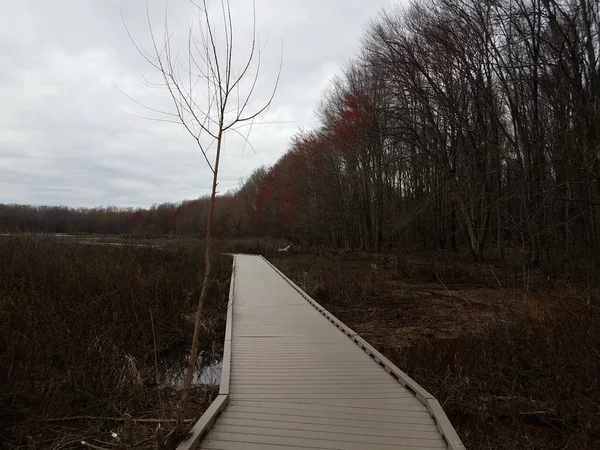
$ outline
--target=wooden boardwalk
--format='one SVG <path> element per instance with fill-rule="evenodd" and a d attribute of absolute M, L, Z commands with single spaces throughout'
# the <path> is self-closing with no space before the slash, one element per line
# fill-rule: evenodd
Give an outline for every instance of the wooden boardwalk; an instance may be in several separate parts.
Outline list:
<path fill-rule="evenodd" d="M 464 449 L 438 402 L 351 330 L 332 316 L 265 260 L 259 256 L 236 255 L 234 261 L 234 279 L 231 290 L 223 370 L 220 395 L 194 428 L 194 435 L 179 447 L 221 450 L 322 449 L 356 450 L 383 449 L 425 450 L 430 449 Z"/>

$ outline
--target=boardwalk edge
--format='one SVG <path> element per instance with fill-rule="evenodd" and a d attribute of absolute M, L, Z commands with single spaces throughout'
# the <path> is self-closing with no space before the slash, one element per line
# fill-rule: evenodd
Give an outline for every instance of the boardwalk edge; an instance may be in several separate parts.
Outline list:
<path fill-rule="evenodd" d="M 232 269 L 227 310 L 226 328 L 225 332 L 224 349 L 219 394 L 229 394 L 230 386 L 231 364 L 231 348 L 232 330 L 233 310 L 233 306 L 235 290 L 236 264 L 236 256 L 233 255 Z"/>
<path fill-rule="evenodd" d="M 465 448 L 443 409 L 437 399 L 423 388 L 405 373 L 390 361 L 354 331 L 338 319 L 313 299 L 282 272 L 269 261 L 261 255 L 261 258 L 270 266 L 294 289 L 309 303 L 334 325 L 345 334 L 370 356 L 401 384 L 414 394 L 419 401 L 426 406 L 448 446 L 449 450 L 465 450 Z"/>
<path fill-rule="evenodd" d="M 223 358 L 219 393 L 213 402 L 191 429 L 191 435 L 177 446 L 177 450 L 194 450 L 199 448 L 201 442 L 208 433 L 216 421 L 221 412 L 225 409 L 229 401 L 230 378 L 231 372 L 231 341 L 232 331 L 233 305 L 235 285 L 236 261 L 235 255 L 233 255 L 232 269 L 227 310 L 227 315 Z"/>
<path fill-rule="evenodd" d="M 228 403 L 229 399 L 229 395 L 225 395 L 219 394 L 206 411 L 195 424 L 191 430 L 191 435 L 177 446 L 177 450 L 193 450 L 198 449 L 202 440 L 207 434 L 214 424 L 220 413 L 224 410 Z"/>

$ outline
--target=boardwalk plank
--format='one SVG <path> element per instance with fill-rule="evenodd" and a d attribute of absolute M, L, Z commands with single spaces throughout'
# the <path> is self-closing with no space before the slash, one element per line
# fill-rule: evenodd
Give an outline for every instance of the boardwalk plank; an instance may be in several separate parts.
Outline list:
<path fill-rule="evenodd" d="M 257 411 L 241 411 L 228 408 L 227 413 L 223 418 L 258 420 L 264 420 L 273 422 L 278 421 L 312 424 L 328 424 L 338 426 L 363 427 L 367 426 L 372 429 L 393 430 L 400 430 L 404 429 L 429 431 L 438 429 L 431 422 L 430 417 L 416 417 L 411 414 L 407 414 L 406 417 L 394 417 L 384 416 L 379 418 L 369 416 L 366 420 L 364 415 L 347 416 L 348 418 L 332 417 L 328 414 L 319 414 L 293 415 L 271 411 L 268 413 Z"/>
<path fill-rule="evenodd" d="M 369 447 L 384 450 L 391 450 L 405 447 L 418 450 L 429 449 L 444 449 L 444 443 L 442 439 L 424 440 L 410 440 L 406 445 L 403 441 L 386 444 L 378 443 L 373 443 L 350 441 L 338 441 L 319 438 L 298 437 L 282 436 L 269 434 L 239 433 L 228 431 L 224 432 L 215 430 L 210 433 L 209 438 L 216 441 L 224 441 L 285 446 L 300 446 L 336 450 L 364 450 Z M 399 448 L 398 444 L 402 444 Z"/>
<path fill-rule="evenodd" d="M 357 435 L 372 436 L 380 436 L 400 438 L 424 438 L 435 439 L 439 437 L 439 431 L 433 426 L 424 425 L 422 429 L 414 428 L 420 425 L 401 425 L 392 429 L 388 428 L 375 428 L 367 425 L 363 422 L 357 421 L 351 425 L 335 424 L 331 423 L 325 424 L 321 422 L 316 423 L 314 422 L 306 423 L 294 421 L 285 421 L 285 416 L 282 417 L 278 417 L 274 420 L 248 419 L 229 417 L 225 417 L 219 420 L 219 425 L 230 426 L 237 425 L 248 426 L 258 428 L 279 428 L 291 430 L 308 431 L 317 431 L 339 433 L 349 436 Z"/>
<path fill-rule="evenodd" d="M 274 445 L 268 444 L 261 444 L 240 442 L 220 441 L 215 441 L 207 439 L 205 444 L 203 444 L 202 449 L 219 450 L 279 450 L 283 449 L 296 450 L 328 450 L 324 447 L 311 447 L 284 445 L 278 444 Z M 400 443 L 393 447 L 395 450 L 423 450 L 423 447 L 419 447 L 405 446 Z M 344 447 L 339 447 L 340 450 L 344 450 Z"/>
<path fill-rule="evenodd" d="M 328 418 L 334 418 L 354 420 L 364 418 L 367 416 L 369 421 L 374 421 L 396 423 L 403 422 L 406 417 L 421 419 L 418 423 L 429 423 L 434 425 L 430 418 L 429 413 L 424 411 L 416 411 L 401 409 L 395 409 L 391 414 L 386 410 L 377 410 L 376 408 L 358 407 L 342 407 L 339 405 L 324 405 L 307 403 L 312 408 L 304 408 L 305 404 L 299 403 L 296 408 L 279 408 L 275 407 L 265 408 L 257 408 L 249 406 L 240 406 L 230 405 L 227 411 L 236 411 L 252 413 L 261 413 L 278 414 L 291 416 L 295 415 L 300 416 L 310 416 Z M 333 410 L 332 407 L 338 407 L 342 409 Z"/>
<path fill-rule="evenodd" d="M 338 433 L 330 429 L 325 431 L 311 430 L 298 430 L 286 428 L 269 426 L 265 427 L 251 426 L 247 426 L 236 424 L 223 424 L 220 422 L 213 427 L 215 434 L 227 434 L 231 433 L 293 439 L 304 439 L 308 438 L 312 440 L 342 442 L 349 444 L 355 443 L 377 445 L 387 445 L 392 446 L 396 444 L 399 440 L 397 436 L 392 437 L 372 434 Z M 443 448 L 443 442 L 438 435 L 433 437 L 427 436 L 403 437 L 402 442 L 407 445 L 430 448 L 433 447 Z"/>
<path fill-rule="evenodd" d="M 349 413 L 356 412 L 344 406 L 321 406 L 315 407 L 296 403 L 298 402 L 282 401 L 278 402 L 270 401 L 253 401 L 231 400 L 230 405 L 235 408 L 239 407 L 242 408 L 259 408 L 278 409 L 290 411 L 296 411 L 307 410 L 312 412 L 321 411 L 341 412 L 342 413 L 351 412 Z M 379 408 L 368 409 L 370 408 L 361 407 L 360 415 L 376 413 Z M 427 415 L 427 411 L 422 411 Z"/>

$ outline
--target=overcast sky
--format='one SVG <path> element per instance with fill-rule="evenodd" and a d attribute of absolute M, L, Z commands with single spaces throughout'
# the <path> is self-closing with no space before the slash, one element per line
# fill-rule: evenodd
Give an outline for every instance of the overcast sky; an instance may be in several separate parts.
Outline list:
<path fill-rule="evenodd" d="M 0 203 L 83 206 L 109 205 L 146 207 L 156 203 L 181 201 L 207 194 L 210 189 L 210 174 L 197 148 L 181 126 L 138 118 L 132 115 L 155 116 L 128 99 L 119 89 L 145 105 L 164 110 L 171 108 L 165 90 L 154 89 L 144 84 L 144 78 L 155 80 L 155 74 L 135 50 L 128 37 L 121 16 L 140 47 L 150 48 L 144 0 L 0 0 L 0 199 Z M 293 134 L 300 128 L 309 128 L 314 122 L 314 110 L 329 81 L 359 49 L 361 36 L 369 21 L 398 0 L 256 0 L 257 31 L 263 47 L 260 82 L 256 97 L 257 101 L 266 98 L 277 73 L 283 44 L 283 65 L 279 87 L 271 108 L 257 122 L 285 122 L 253 126 L 250 136 L 251 149 L 238 138 L 229 138 L 225 145 L 219 190 L 223 192 L 236 188 L 240 180 L 258 166 L 272 164 L 284 153 Z M 193 6 L 186 0 L 169 0 L 168 5 L 169 28 L 176 38 L 184 37 L 193 18 Z M 236 37 L 246 39 L 250 34 L 252 19 L 250 0 L 231 0 Z M 161 32 L 167 3 L 163 0 L 148 0 L 148 7 L 155 30 Z"/>

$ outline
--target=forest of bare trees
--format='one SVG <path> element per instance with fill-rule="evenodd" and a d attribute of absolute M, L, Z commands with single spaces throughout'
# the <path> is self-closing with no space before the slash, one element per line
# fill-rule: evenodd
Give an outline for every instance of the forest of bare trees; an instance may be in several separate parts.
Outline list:
<path fill-rule="evenodd" d="M 574 257 L 600 264 L 600 10 L 596 0 L 430 0 L 386 11 L 367 28 L 359 53 L 331 83 L 317 109 L 319 124 L 315 129 L 298 132 L 286 153 L 271 168 L 259 168 L 234 193 L 217 199 L 215 233 L 220 237 L 281 236 L 297 243 L 379 251 L 409 245 L 427 249 L 469 250 L 475 260 L 515 251 L 533 266 L 564 262 Z M 45 231 L 101 231 L 100 221 L 83 219 L 95 211 L 113 220 L 110 232 L 148 234 L 202 234 L 201 208 L 207 208 L 206 199 L 137 210 L 44 211 L 47 217 L 69 216 L 87 224 Z M 13 231 L 27 221 L 14 219 L 24 211 L 5 205 L 3 231 Z"/>
<path fill-rule="evenodd" d="M 468 248 L 476 260 L 486 252 L 522 251 L 533 266 L 578 255 L 600 263 L 600 146 L 599 6 L 595 0 L 433 0 L 383 13 L 365 34 L 361 52 L 332 83 L 318 108 L 319 128 L 299 133 L 287 153 L 267 171 L 257 193 L 250 201 L 261 229 L 268 234 L 282 234 L 307 243 L 378 250 L 383 246 L 416 243 L 425 248 Z M 255 189 L 257 172 L 240 191 L 243 199 Z"/>
<path fill-rule="evenodd" d="M 43 206 L 0 204 L 0 233 L 32 233 L 103 234 L 126 235 L 150 238 L 165 236 L 203 236 L 206 229 L 205 217 L 210 205 L 210 197 L 206 196 L 196 200 L 190 200 L 177 203 L 166 203 L 154 205 L 150 208 L 103 207 L 89 208 L 74 208 L 62 206 Z M 235 236 L 236 222 L 232 212 L 237 199 L 231 194 L 218 196 L 213 218 L 215 236 L 219 238 Z"/>

